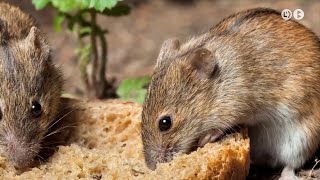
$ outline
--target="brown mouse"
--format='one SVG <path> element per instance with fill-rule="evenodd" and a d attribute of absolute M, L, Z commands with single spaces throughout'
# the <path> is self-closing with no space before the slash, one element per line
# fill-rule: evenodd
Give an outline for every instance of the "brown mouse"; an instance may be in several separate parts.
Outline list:
<path fill-rule="evenodd" d="M 50 55 L 50 49 L 43 35 L 36 26 L 35 21 L 29 16 L 16 7 L 5 3 L 0 3 L 0 101 L 0 149 L 5 156 L 14 163 L 16 167 L 21 168 L 27 167 L 35 160 L 42 148 L 48 134 L 52 128 L 57 122 L 57 115 L 60 104 L 60 99 L 63 83 L 62 72 L 52 63 Z"/>
<path fill-rule="evenodd" d="M 162 46 L 147 94 L 142 114 L 142 138 L 146 163 L 150 169 L 155 169 L 157 163 L 168 162 L 178 153 L 188 153 L 208 142 L 214 142 L 227 129 L 242 124 L 249 126 L 249 135 L 251 143 L 251 158 L 254 163 L 276 167 L 284 167 L 282 178 L 295 178 L 294 170 L 298 169 L 315 153 L 320 141 L 320 43 L 318 38 L 313 32 L 294 20 L 284 21 L 279 12 L 271 9 L 259 8 L 243 11 L 228 17 L 204 34 L 194 37 L 182 44 L 176 39 L 168 39 Z"/>

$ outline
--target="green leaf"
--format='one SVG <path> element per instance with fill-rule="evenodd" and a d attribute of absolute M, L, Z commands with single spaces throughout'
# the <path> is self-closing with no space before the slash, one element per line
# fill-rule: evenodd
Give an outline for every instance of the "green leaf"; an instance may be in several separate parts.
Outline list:
<path fill-rule="evenodd" d="M 82 38 L 88 35 L 90 35 L 91 31 L 92 33 L 92 28 L 87 26 L 88 27 L 83 27 L 79 30 L 80 36 L 80 38 Z"/>
<path fill-rule="evenodd" d="M 130 12 L 130 7 L 127 5 L 121 4 L 119 4 L 114 7 L 110 9 L 106 9 L 103 11 L 101 13 L 108 16 L 119 16 L 128 15 Z"/>
<path fill-rule="evenodd" d="M 92 0 L 79 0 L 81 5 L 81 7 L 82 9 L 89 8 L 91 1 Z"/>
<path fill-rule="evenodd" d="M 34 5 L 37 10 L 43 9 L 50 1 L 51 0 L 32 0 L 32 4 Z"/>
<path fill-rule="evenodd" d="M 94 10 L 102 12 L 103 11 L 106 9 L 110 9 L 116 6 L 118 2 L 122 1 L 120 0 L 32 0 L 32 2 L 36 8 L 36 9 L 40 9 L 44 8 L 49 2 L 53 3 L 51 4 L 60 11 L 65 13 L 77 10 L 88 9 L 94 9 Z"/>
<path fill-rule="evenodd" d="M 64 19 L 65 19 L 65 15 L 62 13 L 58 13 L 54 18 L 53 22 L 55 31 L 58 32 L 62 31 L 61 30 L 61 25 Z"/>
<path fill-rule="evenodd" d="M 120 1 L 122 0 L 106 0 L 104 4 L 105 8 L 104 8 L 99 11 L 102 11 L 106 8 L 110 9 L 116 6 L 116 4 Z M 102 0 L 101 2 L 103 2 Z"/>
<path fill-rule="evenodd" d="M 146 87 L 150 81 L 151 78 L 149 76 L 145 76 L 143 77 L 133 78 L 124 80 L 122 81 L 117 90 L 117 93 L 120 98 L 121 99 L 138 102 L 139 103 L 143 103 L 144 101 L 145 96 L 147 92 L 147 88 Z"/>
<path fill-rule="evenodd" d="M 51 0 L 54 7 L 56 7 L 59 11 L 64 12 L 69 12 L 73 10 L 79 9 L 79 8 L 81 5 L 81 3 L 79 3 L 79 0 Z"/>
<path fill-rule="evenodd" d="M 91 27 L 84 27 L 80 29 L 80 33 L 91 33 L 92 30 Z"/>
<path fill-rule="evenodd" d="M 114 7 L 120 0 L 90 0 L 89 8 L 93 8 L 101 12 L 107 8 L 110 9 Z"/>

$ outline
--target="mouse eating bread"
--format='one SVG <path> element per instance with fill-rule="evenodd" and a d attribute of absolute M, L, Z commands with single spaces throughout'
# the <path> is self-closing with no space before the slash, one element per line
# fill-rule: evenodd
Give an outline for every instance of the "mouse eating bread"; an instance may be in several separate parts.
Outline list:
<path fill-rule="evenodd" d="M 60 146 L 51 158 L 47 162 L 22 173 L 18 174 L 14 167 L 0 155 L 0 179 L 50 179 L 54 178 L 61 179 L 135 179 L 139 180 L 178 179 L 211 179 L 228 180 L 231 176 L 234 179 L 245 179 L 248 173 L 249 157 L 249 140 L 245 131 L 229 135 L 219 142 L 205 145 L 204 147 L 188 155 L 179 156 L 169 163 L 164 163 L 159 166 L 156 171 L 152 171 L 147 168 L 144 161 L 142 142 L 140 137 L 141 123 L 141 116 L 142 106 L 136 103 L 115 99 L 114 100 L 98 101 L 74 101 L 70 105 L 79 107 L 71 113 L 74 118 L 81 122 L 77 127 L 76 133 L 73 133 L 73 140 L 71 145 L 66 145 Z M 185 166 L 188 164 L 192 164 L 192 166 Z"/>
<path fill-rule="evenodd" d="M 51 148 L 51 146 L 46 146 L 44 142 L 50 138 L 53 128 L 58 122 L 57 116 L 60 103 L 60 99 L 63 83 L 62 75 L 59 69 L 52 62 L 50 56 L 50 49 L 44 37 L 36 25 L 35 21 L 28 15 L 23 12 L 18 8 L 9 4 L 0 2 L 0 7 L 0 103 L 0 151 L 18 168 L 24 168 L 29 166 L 37 159 L 44 159 L 38 153 L 44 148 Z"/>
<path fill-rule="evenodd" d="M 263 8 L 257 8 L 240 12 L 230 16 L 223 20 L 207 32 L 182 43 L 176 39 L 170 39 L 164 42 L 161 49 L 148 91 L 142 114 L 142 138 L 144 149 L 145 161 L 149 168 L 155 169 L 158 163 L 169 162 L 178 154 L 191 152 L 209 142 L 214 142 L 222 136 L 226 130 L 239 125 L 249 126 L 250 148 L 251 163 L 276 167 L 284 167 L 281 178 L 286 179 L 296 178 L 293 170 L 298 169 L 313 156 L 320 142 L 320 47 L 319 38 L 310 30 L 294 20 L 284 20 L 279 12 L 271 9 Z"/>

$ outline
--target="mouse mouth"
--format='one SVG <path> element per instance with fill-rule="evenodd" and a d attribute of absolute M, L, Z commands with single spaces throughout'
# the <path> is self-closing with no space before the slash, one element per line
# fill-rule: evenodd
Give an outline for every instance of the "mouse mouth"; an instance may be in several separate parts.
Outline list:
<path fill-rule="evenodd" d="M 216 129 L 209 131 L 203 135 L 200 136 L 197 142 L 197 146 L 200 147 L 200 148 L 205 146 L 206 144 L 211 143 L 217 142 L 221 140 L 228 135 L 231 134 L 235 133 L 240 131 L 241 127 L 242 126 L 236 126 L 229 129 L 223 130 L 225 131 Z"/>
<path fill-rule="evenodd" d="M 198 147 L 203 147 L 208 143 L 213 143 L 218 141 L 224 137 L 225 133 L 223 131 L 215 129 L 216 130 L 212 130 L 205 134 L 201 136 L 200 137 L 197 142 Z"/>

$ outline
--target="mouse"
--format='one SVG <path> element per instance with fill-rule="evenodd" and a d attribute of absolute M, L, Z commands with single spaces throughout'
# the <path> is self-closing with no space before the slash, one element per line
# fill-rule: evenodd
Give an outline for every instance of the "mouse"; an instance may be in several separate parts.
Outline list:
<path fill-rule="evenodd" d="M 60 68 L 53 63 L 50 53 L 50 48 L 44 35 L 39 29 L 34 19 L 19 8 L 10 4 L 1 2 L 0 5 L 0 100 L 0 152 L 16 167 L 21 169 L 28 167 L 40 157 L 39 154 L 44 148 L 44 142 L 53 132 L 55 126 L 60 120 L 57 116 L 61 102 L 60 98 L 63 87 L 63 77 Z"/>
<path fill-rule="evenodd" d="M 248 127 L 248 133 L 250 140 L 250 155 L 251 163 L 276 168 L 283 168 L 280 179 L 296 179 L 295 171 L 303 166 L 305 162 L 311 158 L 319 145 L 320 138 L 320 42 L 316 34 L 297 21 L 282 19 L 281 13 L 273 9 L 265 8 L 256 8 L 238 12 L 224 19 L 204 33 L 193 37 L 182 43 L 176 38 L 171 38 L 165 41 L 161 47 L 143 107 L 142 114 L 141 135 L 146 165 L 154 171 L 158 163 L 170 162 L 178 154 L 189 153 L 203 146 L 207 143 L 214 142 L 221 138 L 226 130 L 240 125 Z"/>

